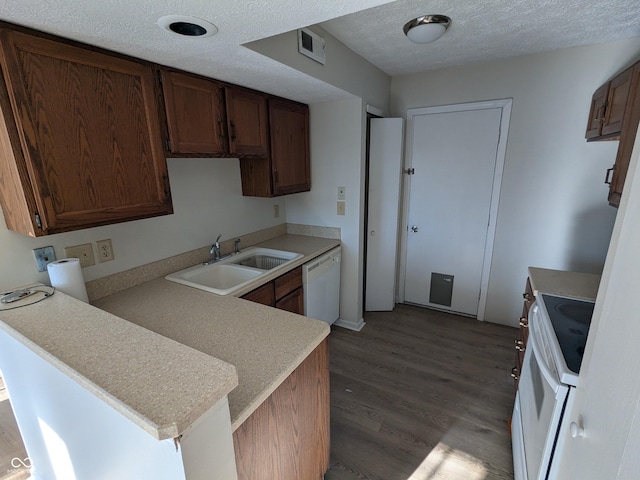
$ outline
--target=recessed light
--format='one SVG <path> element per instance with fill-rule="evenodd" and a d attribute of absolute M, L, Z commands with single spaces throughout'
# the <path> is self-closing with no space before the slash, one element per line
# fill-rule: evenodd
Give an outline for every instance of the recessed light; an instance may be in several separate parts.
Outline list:
<path fill-rule="evenodd" d="M 205 20 L 191 16 L 175 15 L 166 15 L 159 18 L 157 22 L 158 25 L 165 30 L 170 32 L 185 36 L 196 37 L 203 37 L 215 35 L 218 31 L 217 27 L 213 24 Z"/>

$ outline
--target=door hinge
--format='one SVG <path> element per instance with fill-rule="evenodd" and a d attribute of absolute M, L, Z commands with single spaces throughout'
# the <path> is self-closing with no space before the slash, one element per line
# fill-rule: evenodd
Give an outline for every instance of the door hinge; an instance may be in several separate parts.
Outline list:
<path fill-rule="evenodd" d="M 38 213 L 35 213 L 34 216 L 35 223 L 38 228 L 42 229 L 42 224 L 41 219 Z"/>
<path fill-rule="evenodd" d="M 167 152 L 171 152 L 171 143 L 169 138 L 168 140 L 167 138 L 166 143 Z"/>
<path fill-rule="evenodd" d="M 404 169 L 403 172 L 404 173 L 408 175 L 414 175 L 415 173 L 415 169 L 413 168 L 407 168 L 409 169 Z"/>

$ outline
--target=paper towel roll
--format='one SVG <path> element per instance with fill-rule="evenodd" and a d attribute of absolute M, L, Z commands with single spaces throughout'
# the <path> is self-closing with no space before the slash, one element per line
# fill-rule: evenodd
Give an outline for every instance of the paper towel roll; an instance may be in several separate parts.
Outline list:
<path fill-rule="evenodd" d="M 68 258 L 48 263 L 47 268 L 51 285 L 62 292 L 86 303 L 89 303 L 79 259 L 77 258 Z"/>

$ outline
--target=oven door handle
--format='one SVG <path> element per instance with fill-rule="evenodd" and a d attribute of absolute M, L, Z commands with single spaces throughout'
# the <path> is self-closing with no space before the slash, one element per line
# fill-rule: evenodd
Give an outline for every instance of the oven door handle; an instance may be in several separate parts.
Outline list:
<path fill-rule="evenodd" d="M 530 345 L 533 351 L 539 370 L 541 371 L 547 382 L 551 387 L 553 391 L 557 393 L 561 384 L 560 383 L 557 375 L 552 372 L 548 365 L 546 357 L 542 355 L 543 352 L 538 340 L 543 333 L 541 327 L 538 323 L 540 321 L 539 314 L 537 316 L 537 311 L 540 307 L 534 304 L 533 308 L 533 321 L 529 322 L 530 333 L 528 341 L 528 346 Z"/>

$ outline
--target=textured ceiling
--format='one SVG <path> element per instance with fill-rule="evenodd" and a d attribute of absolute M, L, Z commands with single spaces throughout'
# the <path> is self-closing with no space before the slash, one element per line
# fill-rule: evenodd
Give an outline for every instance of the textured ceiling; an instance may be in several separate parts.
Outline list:
<path fill-rule="evenodd" d="M 347 93 L 248 49 L 243 44 L 318 23 L 356 52 L 391 75 L 395 75 L 585 44 L 601 43 L 640 35 L 640 0 L 630 0 L 414 0 L 315 0 L 214 0 L 2 0 L 0 4 L 0 19 L 34 28 L 152 61 L 306 102 L 319 102 L 349 97 Z M 402 33 L 403 23 L 418 15 L 436 13 L 450 16 L 454 20 L 448 32 L 435 43 L 421 46 L 410 43 Z M 156 26 L 157 18 L 167 14 L 192 15 L 213 22 L 220 29 L 217 35 L 200 39 L 175 36 Z"/>
<path fill-rule="evenodd" d="M 62 36 L 170 66 L 310 103 L 344 98 L 346 93 L 243 47 L 245 43 L 275 35 L 382 4 L 391 0 L 326 0 L 316 1 L 292 0 L 256 0 L 250 1 L 222 0 L 0 0 L 0 19 Z M 156 24 L 158 18 L 168 14 L 196 16 L 215 24 L 219 30 L 217 35 L 204 38 L 182 37 L 160 29 Z"/>
<path fill-rule="evenodd" d="M 634 0 L 425 0 L 399 0 L 388 4 L 331 20 L 322 24 L 324 28 L 352 49 L 391 76 L 425 71 L 445 67 L 540 52 L 581 45 L 603 43 L 640 36 L 640 0 Z M 442 38 L 432 44 L 418 45 L 411 43 L 402 32 L 403 25 L 411 19 L 426 14 L 440 14 L 450 16 L 452 24 Z"/>

